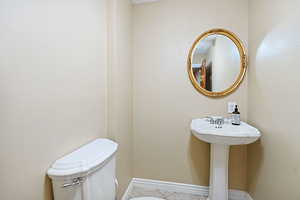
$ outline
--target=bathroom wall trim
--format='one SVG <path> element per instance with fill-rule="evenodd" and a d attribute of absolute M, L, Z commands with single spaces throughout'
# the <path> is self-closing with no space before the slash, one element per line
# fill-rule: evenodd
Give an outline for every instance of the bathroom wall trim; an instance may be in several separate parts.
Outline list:
<path fill-rule="evenodd" d="M 158 1 L 160 0 L 132 0 L 132 3 L 135 4 L 149 3 Z"/>
<path fill-rule="evenodd" d="M 191 194 L 208 196 L 209 191 L 209 187 L 205 186 L 201 186 L 181 183 L 169 182 L 154 180 L 147 179 L 133 178 L 130 183 L 124 195 L 123 196 L 122 200 L 126 200 L 128 195 L 129 195 L 133 187 L 140 187 L 150 189 L 161 189 L 166 191 L 175 192 L 186 193 Z M 247 192 L 239 190 L 230 190 L 229 193 L 229 199 L 232 200 L 253 200 L 249 194 Z"/>

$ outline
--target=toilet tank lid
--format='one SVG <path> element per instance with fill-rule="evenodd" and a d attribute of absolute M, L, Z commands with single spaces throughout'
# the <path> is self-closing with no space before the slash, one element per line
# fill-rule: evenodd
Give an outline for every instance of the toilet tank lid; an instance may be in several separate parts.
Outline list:
<path fill-rule="evenodd" d="M 51 178 L 55 177 L 66 176 L 70 176 L 76 174 L 89 172 L 90 170 L 95 168 L 99 166 L 99 167 L 112 157 L 117 152 L 118 144 L 110 140 L 106 139 L 97 139 L 83 146 L 71 153 L 55 161 L 53 165 L 49 168 L 47 173 Z"/>

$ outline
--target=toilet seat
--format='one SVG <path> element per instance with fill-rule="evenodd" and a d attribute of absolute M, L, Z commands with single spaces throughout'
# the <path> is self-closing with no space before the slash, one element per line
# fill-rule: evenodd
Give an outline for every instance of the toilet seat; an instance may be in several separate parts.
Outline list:
<path fill-rule="evenodd" d="M 139 197 L 137 198 L 133 198 L 129 200 L 164 200 L 164 199 L 153 197 Z"/>

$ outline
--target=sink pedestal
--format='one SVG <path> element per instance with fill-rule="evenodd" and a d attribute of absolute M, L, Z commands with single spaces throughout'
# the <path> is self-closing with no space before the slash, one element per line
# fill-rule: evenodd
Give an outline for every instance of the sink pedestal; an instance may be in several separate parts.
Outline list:
<path fill-rule="evenodd" d="M 261 133 L 255 128 L 242 121 L 240 126 L 234 126 L 230 124 L 224 124 L 221 128 L 217 128 L 214 124 L 210 124 L 206 119 L 193 119 L 191 125 L 191 130 L 194 136 L 203 141 L 207 142 L 211 144 L 210 172 L 210 181 L 209 200 L 228 200 L 228 169 L 229 153 L 229 149 L 231 145 L 244 145 L 252 143 L 259 139 L 261 137 Z"/>
<path fill-rule="evenodd" d="M 219 144 L 211 144 L 211 148 L 210 169 L 210 179 L 209 200 L 228 200 L 228 170 L 229 150 L 230 146 L 229 145 Z"/>

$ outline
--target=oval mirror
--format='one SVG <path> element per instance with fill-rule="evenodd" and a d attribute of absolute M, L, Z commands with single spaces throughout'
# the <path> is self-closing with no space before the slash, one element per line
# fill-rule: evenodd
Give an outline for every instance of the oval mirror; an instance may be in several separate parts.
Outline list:
<path fill-rule="evenodd" d="M 236 90 L 244 78 L 247 66 L 246 56 L 244 46 L 237 36 L 231 32 L 223 29 L 214 29 L 201 34 L 194 43 L 190 51 L 188 61 L 188 71 L 190 79 L 193 85 L 198 91 L 207 96 L 218 97 L 227 95 Z"/>

